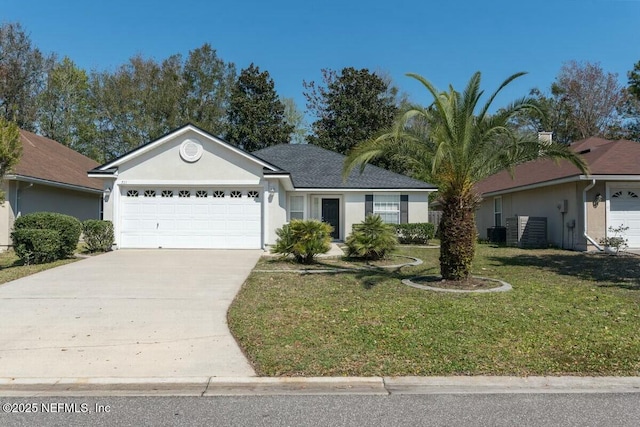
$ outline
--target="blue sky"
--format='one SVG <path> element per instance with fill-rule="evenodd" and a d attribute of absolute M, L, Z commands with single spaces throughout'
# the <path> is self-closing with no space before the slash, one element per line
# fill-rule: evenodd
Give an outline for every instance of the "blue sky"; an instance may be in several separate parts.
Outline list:
<path fill-rule="evenodd" d="M 449 83 L 461 90 L 474 71 L 483 73 L 483 88 L 490 92 L 508 76 L 518 71 L 528 71 L 528 75 L 515 82 L 495 103 L 498 107 L 536 87 L 547 90 L 566 60 L 599 62 L 605 71 L 618 73 L 621 83 L 626 84 L 626 74 L 640 58 L 640 0 L 530 0 L 490 1 L 430 0 L 415 1 L 341 0 L 305 1 L 273 0 L 269 1 L 161 0 L 150 1 L 120 0 L 102 1 L 1 0 L 0 22 L 20 22 L 30 35 L 33 43 L 43 51 L 69 57 L 86 70 L 114 69 L 136 54 L 161 60 L 176 52 L 184 54 L 208 41 L 223 60 L 234 62 L 239 70 L 253 62 L 270 73 L 281 96 L 294 98 L 300 109 L 305 109 L 302 80 L 321 80 L 321 68 L 339 69 L 349 66 L 383 71 L 391 76 L 395 84 L 415 102 L 428 103 L 429 97 L 416 81 L 404 77 L 407 72 L 419 73 L 444 90 Z"/>

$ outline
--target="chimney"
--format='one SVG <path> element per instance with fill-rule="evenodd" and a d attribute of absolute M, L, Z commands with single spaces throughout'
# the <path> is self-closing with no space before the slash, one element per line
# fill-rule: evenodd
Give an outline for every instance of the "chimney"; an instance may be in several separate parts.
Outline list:
<path fill-rule="evenodd" d="M 538 134 L 538 140 L 543 143 L 546 144 L 551 144 L 553 140 L 552 139 L 553 132 L 545 131 L 539 131 Z"/>

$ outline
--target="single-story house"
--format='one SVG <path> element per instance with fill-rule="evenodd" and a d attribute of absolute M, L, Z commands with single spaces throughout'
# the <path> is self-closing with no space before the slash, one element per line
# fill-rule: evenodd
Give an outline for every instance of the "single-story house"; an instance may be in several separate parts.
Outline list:
<path fill-rule="evenodd" d="M 292 219 L 319 219 L 334 225 L 334 239 L 342 240 L 350 233 L 353 224 L 362 221 L 367 213 L 377 213 L 391 223 L 428 222 L 428 194 L 436 189 L 433 185 L 368 165 L 361 175 L 357 169 L 343 183 L 342 174 L 344 156 L 312 145 L 280 145 L 249 153 L 189 123 L 116 159 L 89 171 L 89 176 L 103 180 L 104 195 L 104 218 L 113 221 L 117 248 L 263 248 L 276 242 L 276 230 Z"/>
<path fill-rule="evenodd" d="M 608 227 L 616 228 L 622 225 L 629 228 L 625 233 L 630 248 L 640 248 L 640 143 L 626 140 L 614 141 L 593 137 L 570 144 L 572 149 L 583 156 L 590 169 L 589 175 L 581 174 L 577 168 L 566 161 L 557 162 L 549 159 L 541 159 L 518 165 L 511 176 L 507 171 L 500 172 L 478 183 L 476 189 L 483 198 L 477 214 L 478 233 L 481 238 L 488 238 L 489 228 L 496 226 L 505 226 L 507 218 L 520 217 L 546 218 L 548 243 L 563 248 L 583 251 L 601 249 L 600 239 L 612 235 Z"/>
<path fill-rule="evenodd" d="M 23 149 L 22 155 L 17 165 L 4 177 L 2 185 L 5 195 L 5 201 L 0 207 L 0 248 L 5 249 L 11 245 L 10 235 L 16 217 L 29 213 L 45 211 L 67 214 L 82 220 L 100 218 L 102 205 L 102 181 L 87 177 L 86 170 L 98 166 L 97 162 L 55 141 L 20 129 L 20 138 Z"/>

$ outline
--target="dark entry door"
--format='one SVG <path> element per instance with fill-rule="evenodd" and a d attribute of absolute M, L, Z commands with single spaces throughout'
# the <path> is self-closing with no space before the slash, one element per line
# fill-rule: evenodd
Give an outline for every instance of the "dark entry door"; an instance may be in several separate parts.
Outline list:
<path fill-rule="evenodd" d="M 339 199 L 326 199 L 322 198 L 322 218 L 323 222 L 329 223 L 334 229 L 331 236 L 335 239 L 339 239 Z"/>

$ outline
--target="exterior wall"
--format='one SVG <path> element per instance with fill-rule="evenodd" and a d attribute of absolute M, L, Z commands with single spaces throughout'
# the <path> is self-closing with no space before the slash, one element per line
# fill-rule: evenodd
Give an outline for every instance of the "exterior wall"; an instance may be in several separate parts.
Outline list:
<path fill-rule="evenodd" d="M 365 216 L 365 194 L 371 194 L 371 192 L 359 192 L 357 193 L 347 193 L 345 196 L 345 222 L 344 227 L 346 234 L 345 238 L 351 233 L 354 224 L 357 224 L 364 220 Z M 376 194 L 382 194 L 381 192 Z"/>
<path fill-rule="evenodd" d="M 33 184 L 17 181 L 5 181 L 2 186 L 5 193 L 5 201 L 0 207 L 0 249 L 5 249 L 12 245 L 10 236 L 16 216 L 37 212 L 55 212 L 70 215 L 82 221 L 89 219 L 99 219 L 101 207 L 101 194 L 91 193 L 38 184 Z"/>
<path fill-rule="evenodd" d="M 11 233 L 15 216 L 13 208 L 15 204 L 16 190 L 16 182 L 3 180 L 2 185 L 2 189 L 5 194 L 5 202 L 0 205 L 0 249 L 4 250 L 11 245 L 10 233 Z"/>
<path fill-rule="evenodd" d="M 263 171 L 260 165 L 239 155 L 228 148 L 207 140 L 192 132 L 188 132 L 155 148 L 119 166 L 118 183 L 125 184 L 129 180 L 168 181 L 185 181 L 186 183 L 197 184 L 199 180 L 235 183 L 242 181 L 258 183 Z M 202 145 L 204 150 L 202 156 L 198 161 L 191 163 L 184 161 L 180 156 L 180 145 L 187 139 L 197 139 Z"/>
<path fill-rule="evenodd" d="M 280 227 L 289 220 L 288 215 L 288 198 L 292 195 L 305 197 L 304 214 L 304 219 L 321 219 L 320 215 L 313 206 L 314 198 L 340 198 L 340 240 L 344 240 L 350 233 L 354 224 L 360 223 L 364 219 L 365 211 L 365 195 L 373 193 L 371 191 L 327 192 L 286 192 L 280 186 L 269 202 L 269 221 L 270 227 L 268 244 L 272 244 L 276 241 L 275 229 Z M 408 216 L 409 222 L 428 222 L 428 192 L 423 193 L 409 193 L 409 209 Z M 374 194 L 400 194 L 397 192 L 377 192 Z"/>
<path fill-rule="evenodd" d="M 429 206 L 428 193 L 409 193 L 409 197 L 408 220 L 409 223 L 424 223 L 428 222 L 429 214 Z"/>
<path fill-rule="evenodd" d="M 266 225 L 267 225 L 265 245 L 274 245 L 277 238 L 276 229 L 281 228 L 287 221 L 287 193 L 278 182 L 268 183 L 276 190 L 273 195 L 270 194 L 269 189 L 270 187 L 266 187 L 267 194 L 265 210 L 267 217 Z"/>
<path fill-rule="evenodd" d="M 587 218 L 587 235 L 597 242 L 602 238 L 606 237 L 606 222 L 607 216 L 606 199 L 607 195 L 605 182 L 596 182 L 595 186 L 587 192 L 586 202 Z M 583 250 L 594 250 L 598 249 L 584 238 L 584 244 L 576 249 Z M 579 193 L 581 204 L 583 191 L 591 182 L 584 182 L 579 184 L 581 187 Z M 594 206 L 594 201 L 598 193 L 603 199 L 597 203 L 597 206 Z M 583 228 L 580 228 L 580 234 L 582 235 Z"/>
<path fill-rule="evenodd" d="M 550 244 L 568 249 L 584 249 L 584 239 L 582 235 L 583 226 L 582 217 L 582 189 L 587 184 L 578 182 L 563 184 L 516 192 L 502 195 L 502 226 L 506 225 L 506 218 L 520 215 L 525 216 L 547 217 L 547 239 Z M 476 222 L 479 237 L 487 239 L 487 228 L 494 226 L 494 196 L 489 196 L 483 200 L 476 214 Z M 563 200 L 567 200 L 568 209 L 565 214 L 560 213 L 558 206 Z M 571 228 L 566 224 L 575 220 L 575 226 Z"/>
<path fill-rule="evenodd" d="M 82 221 L 89 219 L 99 219 L 101 207 L 101 194 L 89 193 L 35 184 L 32 187 L 21 182 L 18 190 L 16 210 L 19 215 L 23 215 L 35 212 L 57 212 L 75 217 Z"/>

